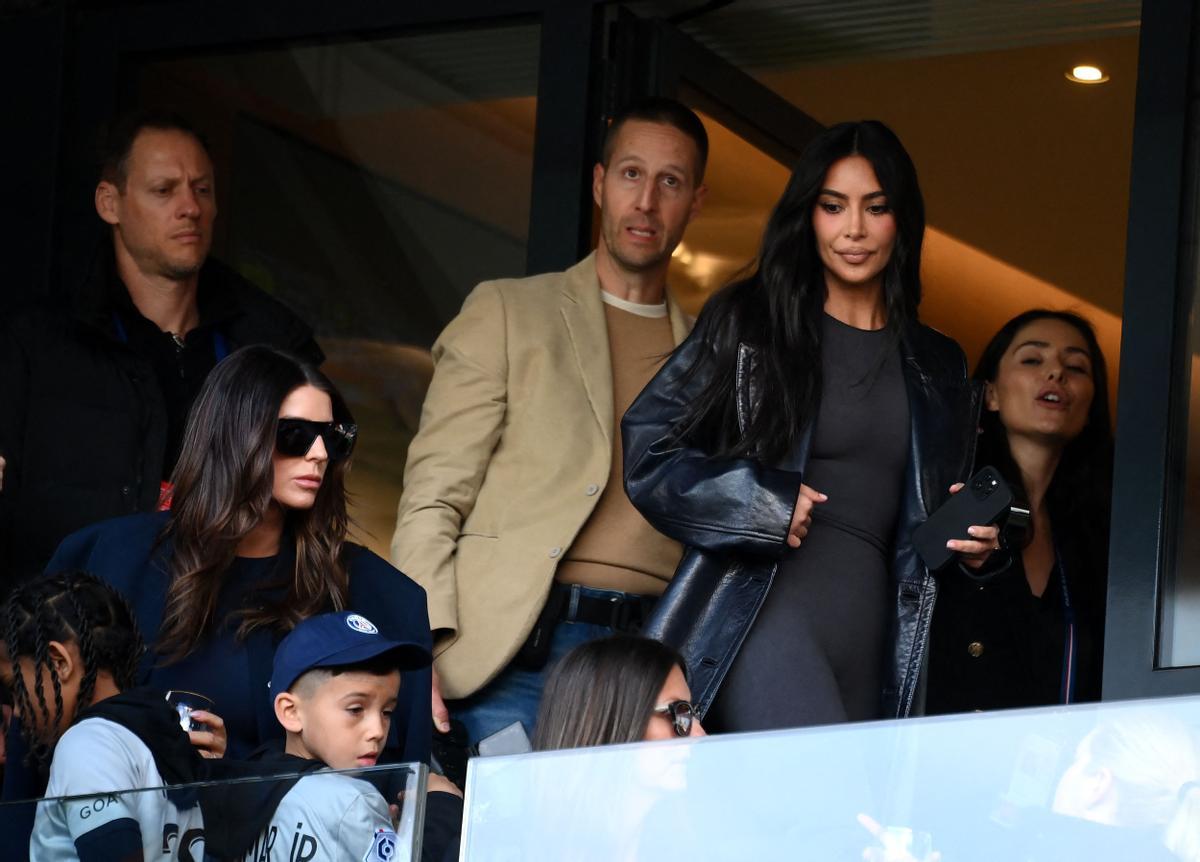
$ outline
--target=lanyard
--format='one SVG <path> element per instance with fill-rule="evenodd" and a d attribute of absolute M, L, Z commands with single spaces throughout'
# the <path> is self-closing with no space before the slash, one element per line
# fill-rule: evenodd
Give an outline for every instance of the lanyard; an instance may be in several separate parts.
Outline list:
<path fill-rule="evenodd" d="M 223 333 L 214 328 L 212 332 L 214 355 L 218 363 L 228 356 L 230 352 L 229 344 Z M 115 332 L 119 341 L 124 344 L 128 344 L 128 335 L 122 320 L 117 312 L 113 312 L 112 317 Z"/>
<path fill-rule="evenodd" d="M 1056 541 L 1055 544 L 1055 559 L 1060 578 L 1062 592 L 1065 626 L 1064 650 L 1060 694 L 1060 703 L 1067 704 L 1076 702 L 1076 687 L 1078 671 L 1078 633 L 1074 607 L 1071 603 L 1067 580 L 1066 567 Z"/>

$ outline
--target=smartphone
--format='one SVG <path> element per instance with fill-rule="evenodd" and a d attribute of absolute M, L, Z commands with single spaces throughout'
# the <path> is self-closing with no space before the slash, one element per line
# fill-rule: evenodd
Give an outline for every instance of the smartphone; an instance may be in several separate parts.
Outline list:
<path fill-rule="evenodd" d="M 520 721 L 516 721 L 479 741 L 477 748 L 479 756 L 491 756 L 528 753 L 532 750 L 530 742 L 523 725 Z"/>
<path fill-rule="evenodd" d="M 929 570 L 940 570 L 953 559 L 955 552 L 945 546 L 950 539 L 970 539 L 967 528 L 974 525 L 989 525 L 997 523 L 1006 515 L 1014 500 L 1011 490 L 995 468 L 988 466 L 976 472 L 959 492 L 953 495 L 913 532 L 913 544 Z"/>

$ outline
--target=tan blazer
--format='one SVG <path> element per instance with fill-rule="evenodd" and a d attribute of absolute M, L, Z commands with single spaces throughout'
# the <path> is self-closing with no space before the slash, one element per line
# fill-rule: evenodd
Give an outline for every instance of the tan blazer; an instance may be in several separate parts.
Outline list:
<path fill-rule="evenodd" d="M 509 663 L 530 632 L 546 600 L 558 564 L 599 499 L 609 477 L 614 427 L 612 377 L 607 330 L 593 254 L 565 272 L 481 283 L 433 346 L 434 375 L 423 406 L 419 431 L 410 446 L 391 557 L 394 564 L 426 589 L 443 694 L 449 698 L 462 698 L 481 688 Z M 692 321 L 671 301 L 669 311 L 676 344 L 687 336 Z"/>

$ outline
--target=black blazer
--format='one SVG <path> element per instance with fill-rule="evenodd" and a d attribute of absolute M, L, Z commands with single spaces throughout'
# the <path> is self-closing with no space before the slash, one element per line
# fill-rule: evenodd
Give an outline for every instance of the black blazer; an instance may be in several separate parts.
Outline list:
<path fill-rule="evenodd" d="M 673 433 L 686 409 L 712 375 L 705 367 L 686 379 L 683 372 L 712 351 L 700 335 L 693 333 L 656 375 L 627 412 L 622 423 L 625 458 L 625 487 L 632 502 L 656 528 L 688 546 L 674 577 L 642 632 L 678 648 L 686 662 L 694 698 L 702 716 L 707 711 L 764 601 L 786 547 L 785 540 L 809 453 L 811 424 L 792 456 L 773 466 L 752 458 L 717 459 L 676 440 Z M 911 533 L 948 495 L 948 486 L 965 478 L 972 460 L 979 400 L 967 379 L 964 355 L 954 340 L 916 323 L 902 335 L 901 348 L 911 424 L 909 452 L 890 567 L 895 606 L 882 702 L 885 715 L 908 716 L 916 698 L 937 587 L 912 546 Z M 756 348 L 742 343 L 736 360 L 737 415 L 743 432 L 755 410 L 770 409 L 769 393 L 760 392 L 755 373 Z"/>

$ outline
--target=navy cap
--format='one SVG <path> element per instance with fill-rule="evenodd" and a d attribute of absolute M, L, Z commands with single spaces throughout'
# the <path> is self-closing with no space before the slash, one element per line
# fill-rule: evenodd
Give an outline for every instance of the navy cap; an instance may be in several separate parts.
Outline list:
<path fill-rule="evenodd" d="M 429 666 L 433 659 L 425 644 L 414 641 L 396 641 L 385 638 L 373 623 L 360 614 L 344 611 L 317 615 L 301 621 L 280 643 L 275 654 L 270 689 L 273 696 L 288 690 L 299 677 L 311 669 L 355 664 L 394 651 L 396 668 L 400 670 L 416 670 Z"/>

